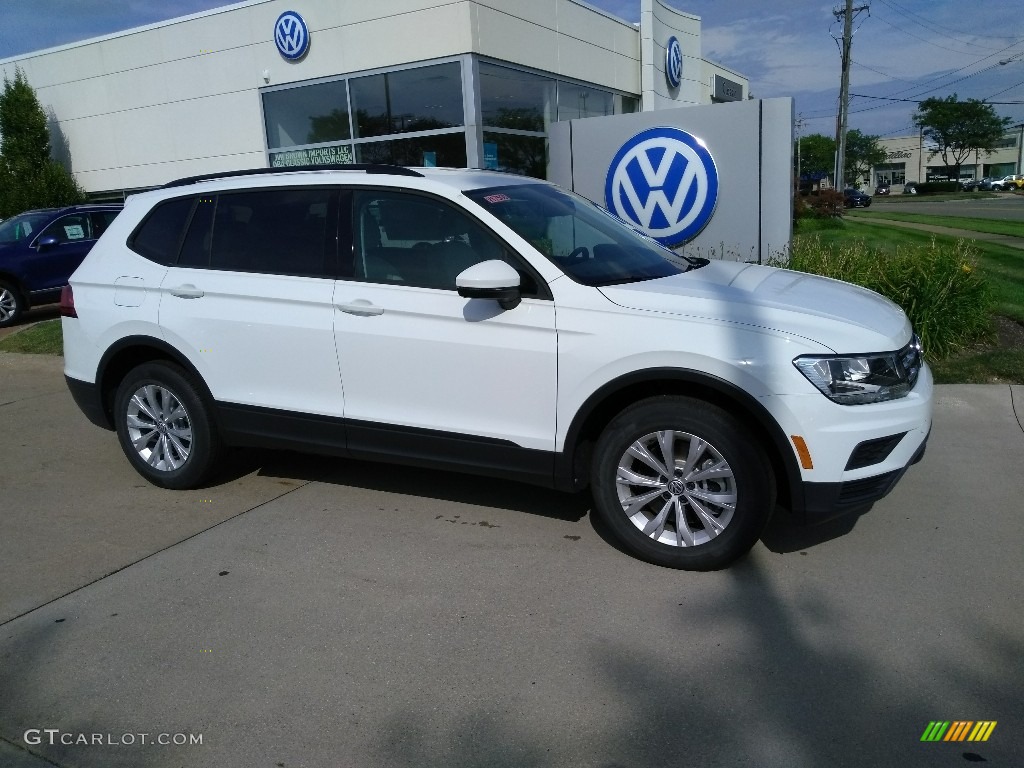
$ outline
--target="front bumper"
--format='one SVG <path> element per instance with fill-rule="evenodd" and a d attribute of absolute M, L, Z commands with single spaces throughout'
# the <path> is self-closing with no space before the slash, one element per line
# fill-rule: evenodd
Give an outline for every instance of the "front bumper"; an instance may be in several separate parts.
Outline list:
<path fill-rule="evenodd" d="M 890 493 L 909 468 L 920 461 L 926 451 L 927 436 L 907 464 L 901 468 L 870 477 L 833 483 L 809 482 L 802 482 L 803 503 L 801 509 L 802 522 L 808 524 L 816 524 L 849 514 L 866 511 L 870 506 Z"/>

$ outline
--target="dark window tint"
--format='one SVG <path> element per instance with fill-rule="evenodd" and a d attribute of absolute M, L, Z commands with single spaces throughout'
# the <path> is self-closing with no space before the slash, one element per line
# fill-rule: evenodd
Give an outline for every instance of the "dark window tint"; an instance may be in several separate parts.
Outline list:
<path fill-rule="evenodd" d="M 310 276 L 329 275 L 326 259 L 329 243 L 334 243 L 332 222 L 336 220 L 336 192 L 324 189 L 303 189 L 284 188 L 219 195 L 216 201 L 212 233 L 210 266 L 215 269 Z M 192 253 L 203 253 L 201 241 Z"/>
<path fill-rule="evenodd" d="M 345 81 L 342 80 L 263 93 L 263 98 L 268 144 L 271 149 L 328 142 L 348 139 L 350 132 Z"/>
<path fill-rule="evenodd" d="M 210 261 L 213 220 L 216 203 L 216 197 L 203 197 L 198 199 L 178 261 L 178 266 L 209 267 Z"/>
<path fill-rule="evenodd" d="M 167 201 L 156 206 L 129 240 L 129 247 L 146 258 L 161 264 L 168 265 L 175 261 L 183 232 L 193 205 L 193 198 L 188 197 Z"/>
<path fill-rule="evenodd" d="M 437 134 L 405 139 L 385 140 L 356 144 L 357 161 L 361 163 L 380 163 L 411 166 L 440 167 L 465 167 L 467 163 L 465 133 L 461 131 L 455 133 Z"/>
<path fill-rule="evenodd" d="M 464 125 L 461 68 L 458 63 L 447 63 L 350 79 L 350 87 L 357 138 L 447 128 Z"/>
<path fill-rule="evenodd" d="M 356 191 L 354 195 L 353 235 L 356 279 L 371 282 L 454 290 L 456 278 L 466 268 L 483 261 L 494 259 L 504 260 L 522 271 L 520 264 L 506 253 L 500 241 L 467 214 L 445 203 L 425 196 L 382 191 Z M 524 294 L 536 293 L 536 283 L 528 275 L 523 282 Z"/>
<path fill-rule="evenodd" d="M 119 211 L 101 211 L 93 212 L 89 214 L 91 220 L 94 238 L 99 238 L 103 234 L 119 213 Z"/>

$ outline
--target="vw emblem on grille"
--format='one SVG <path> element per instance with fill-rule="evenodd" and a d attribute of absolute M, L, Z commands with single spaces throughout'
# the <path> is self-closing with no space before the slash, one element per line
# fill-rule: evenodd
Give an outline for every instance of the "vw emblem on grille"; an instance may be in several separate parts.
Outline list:
<path fill-rule="evenodd" d="M 671 88 L 676 88 L 681 84 L 682 70 L 682 55 L 681 46 L 677 38 L 673 36 L 669 38 L 666 46 L 666 56 L 665 69 L 667 82 Z"/>
<path fill-rule="evenodd" d="M 657 127 L 639 133 L 624 144 L 617 152 L 608 170 L 605 187 L 605 197 L 608 210 L 634 225 L 659 242 L 670 247 L 682 244 L 696 236 L 707 224 L 714 213 L 718 198 L 719 180 L 715 162 L 702 140 L 680 129 L 668 127 Z"/>
<path fill-rule="evenodd" d="M 302 18 L 298 13 L 291 11 L 286 11 L 279 16 L 276 22 L 274 30 L 275 43 L 281 55 L 286 59 L 295 60 L 302 58 L 308 50 L 310 42 L 310 38 L 307 26 Z"/>

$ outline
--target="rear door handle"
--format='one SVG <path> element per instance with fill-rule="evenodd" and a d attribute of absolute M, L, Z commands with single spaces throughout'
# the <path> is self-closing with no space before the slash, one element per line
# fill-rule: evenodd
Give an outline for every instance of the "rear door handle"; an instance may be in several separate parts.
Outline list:
<path fill-rule="evenodd" d="M 204 291 L 191 284 L 186 284 L 169 289 L 169 292 L 174 296 L 185 299 L 194 299 L 204 297 Z"/>
<path fill-rule="evenodd" d="M 364 299 L 358 299 L 350 303 L 336 305 L 337 309 L 343 312 L 359 316 L 378 316 L 383 314 L 384 310 L 382 307 L 376 306 Z"/>

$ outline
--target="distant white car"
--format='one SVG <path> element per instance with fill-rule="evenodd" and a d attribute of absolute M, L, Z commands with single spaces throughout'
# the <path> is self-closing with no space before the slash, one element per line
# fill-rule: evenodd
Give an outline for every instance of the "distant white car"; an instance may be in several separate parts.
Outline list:
<path fill-rule="evenodd" d="M 1024 175 L 1008 175 L 999 180 L 991 182 L 991 189 L 995 190 L 1004 191 L 1016 189 L 1024 189 Z"/>
<path fill-rule="evenodd" d="M 699 570 L 723 567 L 753 547 L 779 499 L 802 519 L 814 521 L 861 509 L 888 493 L 923 452 L 931 425 L 932 378 L 908 319 L 899 307 L 876 293 L 838 281 L 757 265 L 680 257 L 583 198 L 536 179 L 472 170 L 353 165 L 345 169 L 273 169 L 182 180 L 133 197 L 70 281 L 62 300 L 66 380 L 77 403 L 94 423 L 115 430 L 131 466 L 156 486 L 193 489 L 207 480 L 224 445 L 277 447 L 502 477 L 568 490 L 592 489 L 595 512 L 633 554 L 660 565 Z M 438 484 L 459 481 L 438 473 Z"/>

